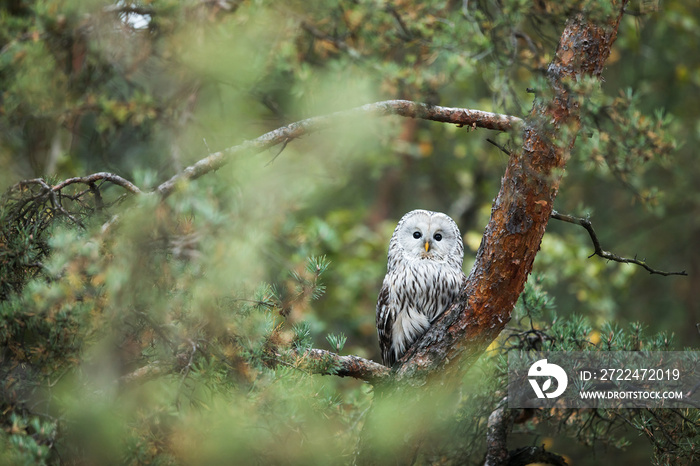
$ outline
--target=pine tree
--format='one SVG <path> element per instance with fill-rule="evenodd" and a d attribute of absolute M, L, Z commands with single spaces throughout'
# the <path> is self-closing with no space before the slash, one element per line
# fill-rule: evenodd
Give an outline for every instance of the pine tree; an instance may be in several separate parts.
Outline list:
<path fill-rule="evenodd" d="M 690 247 L 698 229 L 691 213 L 697 203 L 692 149 L 697 67 L 683 58 L 695 55 L 698 9 L 679 2 L 563 2 L 287 2 L 69 2 L 49 0 L 11 2 L 0 7 L 0 164 L 0 342 L 0 462 L 9 464 L 208 463 L 276 463 L 563 464 L 574 455 L 659 464 L 690 463 L 698 458 L 700 411 L 689 409 L 507 409 L 507 357 L 509 352 L 539 350 L 669 350 L 698 345 L 691 333 L 698 254 Z M 450 212 L 465 233 L 466 269 L 475 265 L 461 303 L 443 316 L 392 370 L 377 364 L 374 306 L 395 219 L 415 206 Z M 636 72 L 630 66 L 639 50 L 668 65 Z M 634 297 L 652 295 L 651 305 Z"/>

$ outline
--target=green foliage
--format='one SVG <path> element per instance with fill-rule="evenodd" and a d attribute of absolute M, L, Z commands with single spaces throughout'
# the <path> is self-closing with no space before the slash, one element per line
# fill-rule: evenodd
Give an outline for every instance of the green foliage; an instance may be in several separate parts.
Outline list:
<path fill-rule="evenodd" d="M 332 349 L 337 353 L 341 352 L 348 338 L 342 333 L 339 335 L 329 334 L 326 338 Z"/>
<path fill-rule="evenodd" d="M 210 207 L 215 197 L 190 205 L 176 195 L 167 205 L 154 205 L 150 198 L 136 199 L 111 232 L 86 222 L 86 230 L 53 227 L 49 244 L 52 251 L 40 279 L 31 281 L 0 304 L 3 350 L 3 409 L 15 414 L 7 428 L 19 432 L 8 439 L 20 455 L 35 457 L 59 454 L 64 461 L 112 462 L 116 460 L 142 462 L 196 461 L 189 450 L 197 444 L 177 445 L 176 438 L 194 426 L 209 439 L 217 439 L 216 430 L 236 425 L 234 430 L 265 429 L 273 433 L 268 446 L 252 441 L 247 432 L 223 445 L 204 442 L 205 457 L 234 454 L 260 456 L 283 454 L 272 445 L 300 442 L 302 437 L 289 438 L 288 429 L 299 432 L 323 428 L 319 418 L 339 409 L 331 381 L 322 381 L 294 368 L 302 362 L 293 353 L 311 346 L 311 331 L 309 325 L 286 326 L 284 306 L 296 306 L 322 294 L 319 278 L 329 265 L 325 258 L 310 258 L 304 271 L 292 273 L 282 287 L 295 291 L 284 305 L 271 285 L 263 284 L 246 292 L 246 280 L 232 281 L 228 288 L 219 285 L 207 275 L 218 269 L 225 278 L 245 271 L 244 264 L 219 260 L 220 245 L 197 243 L 190 231 L 235 230 L 240 221 Z M 37 404 L 61 415 L 56 442 L 37 435 L 37 444 L 17 438 L 26 428 L 10 426 L 30 420 L 19 413 L 35 414 Z M 138 376 L 138 367 L 156 367 L 157 362 L 176 369 L 140 388 L 150 376 Z M 333 441 L 322 449 L 299 450 L 298 460 L 328 454 Z M 211 410 L 221 414 L 220 422 L 204 428 Z M 275 420 L 285 411 L 288 416 L 282 425 Z M 286 354 L 288 369 L 278 365 Z M 325 423 L 337 423 L 336 415 Z"/>
<path fill-rule="evenodd" d="M 661 163 L 668 161 L 668 156 L 676 149 L 675 140 L 670 129 L 674 122 L 672 116 L 659 109 L 655 110 L 652 116 L 644 115 L 640 109 L 641 103 L 640 95 L 634 93 L 630 88 L 614 99 L 597 93 L 599 98 L 587 98 L 583 118 L 584 126 L 592 130 L 592 134 L 585 143 L 578 146 L 578 152 L 585 155 L 591 165 L 605 172 L 610 172 L 617 180 L 630 189 L 641 202 L 657 203 L 653 195 L 658 189 L 649 185 L 643 175 L 652 160 Z M 592 95 L 589 88 L 586 96 Z"/>
<path fill-rule="evenodd" d="M 3 447 L 0 456 L 0 461 L 4 464 L 48 464 L 51 452 L 51 447 L 56 437 L 56 423 L 52 421 L 46 422 L 37 417 L 29 418 L 23 418 L 12 412 L 9 420 L 11 424 L 7 430 L 0 433 L 0 443 Z"/>

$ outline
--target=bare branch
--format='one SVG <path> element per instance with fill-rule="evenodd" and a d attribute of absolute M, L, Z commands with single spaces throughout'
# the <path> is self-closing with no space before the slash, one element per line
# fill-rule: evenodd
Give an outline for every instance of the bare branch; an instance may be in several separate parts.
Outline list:
<path fill-rule="evenodd" d="M 364 105 L 345 111 L 336 112 L 328 115 L 308 118 L 271 131 L 257 138 L 218 152 L 212 153 L 186 168 L 156 188 L 155 192 L 166 198 L 172 192 L 180 181 L 192 180 L 217 169 L 224 165 L 229 157 L 239 153 L 258 153 L 283 143 L 282 151 L 291 140 L 326 128 L 334 124 L 339 120 L 368 114 L 379 116 L 394 115 L 454 124 L 460 127 L 482 128 L 500 131 L 509 131 L 520 126 L 522 120 L 517 117 L 477 110 L 436 106 L 405 100 L 389 100 Z M 67 179 L 49 189 L 57 192 L 71 184 L 80 183 L 89 185 L 101 179 L 120 186 L 133 194 L 142 194 L 141 190 L 131 182 L 117 175 L 105 172 L 101 172 L 86 176 Z M 49 187 L 42 179 L 25 180 L 22 184 L 42 184 Z"/>
<path fill-rule="evenodd" d="M 394 115 L 455 124 L 461 127 L 482 128 L 500 131 L 509 131 L 520 126 L 522 120 L 516 117 L 477 110 L 436 106 L 404 100 L 390 100 L 365 105 L 348 110 L 298 121 L 269 132 L 255 139 L 246 141 L 239 145 L 211 154 L 185 169 L 160 185 L 155 191 L 164 197 L 172 193 L 178 182 L 197 178 L 224 165 L 229 157 L 235 154 L 246 152 L 258 153 L 276 145 L 286 143 L 300 137 L 327 128 L 339 120 L 368 114 L 379 116 Z"/>
<path fill-rule="evenodd" d="M 99 172 L 87 176 L 70 178 L 52 186 L 47 183 L 43 178 L 37 178 L 20 181 L 9 190 L 21 192 L 27 187 L 32 185 L 39 186 L 36 194 L 26 198 L 20 206 L 17 217 L 23 216 L 25 211 L 20 210 L 26 206 L 30 206 L 37 203 L 43 205 L 49 201 L 52 208 L 59 212 L 76 225 L 83 227 L 83 223 L 77 214 L 68 211 L 64 205 L 64 201 L 68 199 L 84 206 L 86 205 L 82 198 L 86 193 L 91 193 L 94 197 L 97 210 L 102 210 L 104 203 L 100 189 L 102 185 L 96 185 L 98 181 L 109 182 L 122 187 L 132 194 L 142 194 L 141 190 L 131 182 L 115 174 L 104 172 Z M 62 193 L 63 189 L 74 184 L 82 184 L 87 185 L 87 189 L 71 194 Z"/>
<path fill-rule="evenodd" d="M 557 212 L 553 210 L 551 214 L 551 218 L 569 223 L 580 225 L 588 232 L 594 247 L 594 253 L 589 256 L 589 258 L 596 255 L 609 260 L 622 263 L 628 263 L 638 265 L 644 268 L 651 274 L 657 274 L 665 276 L 676 275 L 688 276 L 687 271 L 673 272 L 667 272 L 655 269 L 647 265 L 645 261 L 638 260 L 636 257 L 632 259 L 622 257 L 618 255 L 602 249 L 600 242 L 595 232 L 589 219 L 575 217 Z"/>
<path fill-rule="evenodd" d="M 499 149 L 504 153 L 510 157 L 512 154 L 512 152 L 502 145 L 498 143 L 494 140 L 490 138 L 488 138 L 485 140 Z"/>
<path fill-rule="evenodd" d="M 58 198 L 57 191 L 47 184 L 45 180 L 41 178 L 20 181 L 16 186 L 23 187 L 26 185 L 35 184 L 40 186 L 42 190 L 35 199 L 43 198 L 44 199 L 48 198 L 51 202 L 51 206 L 56 209 L 78 226 L 83 227 L 82 222 L 67 211 L 63 206 Z"/>

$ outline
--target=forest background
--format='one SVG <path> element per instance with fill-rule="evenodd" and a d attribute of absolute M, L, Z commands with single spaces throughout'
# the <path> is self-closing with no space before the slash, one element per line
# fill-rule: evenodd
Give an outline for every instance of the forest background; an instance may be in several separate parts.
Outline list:
<path fill-rule="evenodd" d="M 393 98 L 526 117 L 567 20 L 576 10 L 594 16 L 609 2 L 439 1 L 161 1 L 127 2 L 14 0 L 0 5 L 0 188 L 3 192 L 0 250 L 1 462 L 94 463 L 202 463 L 241 458 L 246 462 L 351 462 L 372 397 L 372 386 L 359 380 L 319 375 L 286 353 L 315 347 L 379 360 L 373 309 L 386 265 L 387 243 L 400 215 L 417 207 L 446 212 L 456 220 L 465 238 L 465 272 L 470 270 L 511 150 L 518 147 L 519 135 L 393 116 L 341 119 L 321 130 L 257 154 L 237 153 L 214 172 L 178 186 L 168 197 L 135 196 L 128 185 L 103 178 L 65 192 L 60 209 L 50 198 L 27 202 L 42 189 L 40 183 L 18 184 L 19 180 L 42 178 L 48 185 L 98 172 L 111 172 L 144 192 L 153 189 L 198 160 L 295 121 Z M 700 194 L 695 149 L 700 143 L 700 6 L 682 1 L 629 3 L 599 86 L 583 81 L 582 126 L 555 203 L 557 211 L 591 219 L 604 248 L 667 271 L 687 271 L 687 276 L 649 275 L 642 267 L 587 257 L 594 251 L 586 231 L 574 225 L 550 221 L 529 283 L 507 330 L 466 378 L 454 419 L 435 427 L 441 440 L 417 462 L 483 463 L 487 422 L 503 386 L 502 356 L 515 335 L 561 349 L 593 346 L 601 349 L 698 348 L 700 306 Z M 697 410 L 669 413 L 541 413 L 514 427 L 513 447 L 543 444 L 575 464 L 596 464 L 600 461 L 693 461 L 698 437 Z"/>

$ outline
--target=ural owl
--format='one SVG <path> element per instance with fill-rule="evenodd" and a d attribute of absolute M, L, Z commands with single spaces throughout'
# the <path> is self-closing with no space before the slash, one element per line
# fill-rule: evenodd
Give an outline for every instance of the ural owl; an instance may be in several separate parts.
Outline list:
<path fill-rule="evenodd" d="M 376 311 L 376 321 L 383 363 L 390 368 L 406 351 L 456 299 L 466 279 L 462 269 L 464 251 L 461 234 L 455 222 L 446 214 L 422 210 L 414 210 L 404 215 L 397 225 L 389 244 L 387 272 L 378 299 Z"/>

